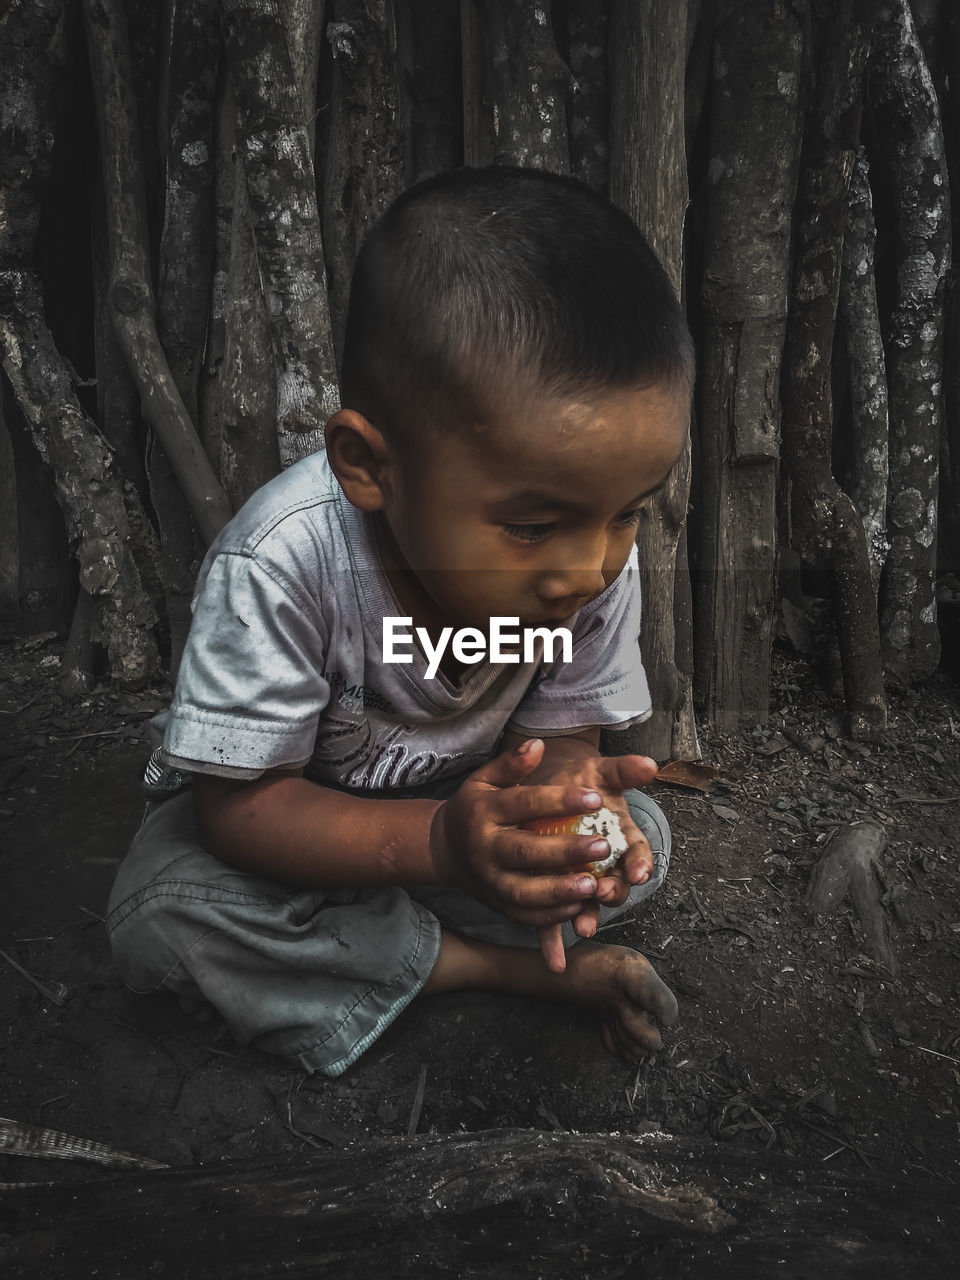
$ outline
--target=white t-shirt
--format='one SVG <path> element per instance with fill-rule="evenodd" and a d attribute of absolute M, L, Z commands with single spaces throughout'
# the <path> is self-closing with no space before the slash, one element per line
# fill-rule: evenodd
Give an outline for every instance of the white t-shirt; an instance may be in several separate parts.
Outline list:
<path fill-rule="evenodd" d="M 298 463 L 260 489 L 215 540 L 204 561 L 193 602 L 194 615 L 171 706 L 154 724 L 163 735 L 162 763 L 175 769 L 250 780 L 269 770 L 299 770 L 316 782 L 362 790 L 403 790 L 459 775 L 493 757 L 506 727 L 530 736 L 555 736 L 588 726 L 626 727 L 650 715 L 650 697 L 639 654 L 640 598 L 636 553 L 614 583 L 566 624 L 573 636 L 572 661 L 494 663 L 486 660 L 468 667 L 456 684 L 441 673 L 427 680 L 427 659 L 414 640 L 410 665 L 383 662 L 383 618 L 404 616 L 380 563 L 369 518 L 346 500 L 322 452 Z"/>

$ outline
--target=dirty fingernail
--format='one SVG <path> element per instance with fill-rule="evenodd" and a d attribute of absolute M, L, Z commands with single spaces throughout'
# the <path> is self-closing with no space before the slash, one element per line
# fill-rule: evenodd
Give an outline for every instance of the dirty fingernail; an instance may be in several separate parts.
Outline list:
<path fill-rule="evenodd" d="M 610 849 L 608 841 L 604 838 L 600 838 L 591 843 L 588 850 L 589 854 L 595 859 L 601 859 L 609 856 Z"/>
<path fill-rule="evenodd" d="M 591 791 L 584 794 L 582 798 L 583 805 L 588 808 L 598 808 L 602 806 L 602 797 L 596 792 Z"/>
<path fill-rule="evenodd" d="M 587 877 L 578 881 L 576 885 L 577 891 L 583 894 L 592 894 L 595 892 L 597 883 L 593 877 Z"/>

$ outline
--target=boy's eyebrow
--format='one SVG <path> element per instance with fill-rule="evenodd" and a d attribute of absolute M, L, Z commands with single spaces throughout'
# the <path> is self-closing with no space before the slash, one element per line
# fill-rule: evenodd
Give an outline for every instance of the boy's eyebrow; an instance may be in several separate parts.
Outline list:
<path fill-rule="evenodd" d="M 561 497 L 549 491 L 532 488 L 506 497 L 497 501 L 494 505 L 498 508 L 522 509 L 527 508 L 534 510 L 542 508 L 549 508 L 564 511 L 576 511 L 582 509 L 582 504 Z M 639 504 L 657 493 L 666 485 L 670 472 L 659 483 L 624 505 L 624 509 Z"/>
<path fill-rule="evenodd" d="M 560 497 L 546 490 L 529 489 L 504 497 L 496 502 L 496 507 L 525 508 L 532 509 L 546 507 L 561 509 L 577 509 L 578 503 Z"/>

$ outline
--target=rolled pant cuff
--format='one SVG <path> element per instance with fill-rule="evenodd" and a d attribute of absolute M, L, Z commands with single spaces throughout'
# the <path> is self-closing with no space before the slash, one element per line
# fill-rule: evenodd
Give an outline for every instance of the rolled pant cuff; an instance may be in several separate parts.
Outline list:
<path fill-rule="evenodd" d="M 420 924 L 415 949 L 405 970 L 387 987 L 373 987 L 360 998 L 337 1029 L 318 1044 L 302 1049 L 276 1043 L 277 1036 L 255 1042 L 259 1048 L 296 1060 L 305 1072 L 318 1072 L 330 1078 L 340 1077 L 365 1052 L 421 992 L 431 973 L 438 957 L 442 933 L 440 924 L 430 911 L 418 903 L 412 903 L 419 916 Z M 359 1024 L 370 1024 L 371 1016 L 376 1018 L 357 1038 Z"/>

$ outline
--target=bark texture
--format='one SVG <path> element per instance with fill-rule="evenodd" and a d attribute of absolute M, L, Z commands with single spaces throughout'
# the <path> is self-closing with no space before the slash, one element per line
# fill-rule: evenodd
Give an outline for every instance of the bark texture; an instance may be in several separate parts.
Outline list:
<path fill-rule="evenodd" d="M 417 181 L 431 174 L 459 167 L 463 157 L 462 129 L 459 124 L 463 111 L 463 85 L 459 5 L 446 0 L 402 0 L 407 36 L 405 55 L 405 80 L 410 101 L 409 118 L 409 140 L 406 169 L 410 181 Z"/>
<path fill-rule="evenodd" d="M 702 455 L 700 576 L 697 659 L 697 699 L 710 722 L 725 730 L 749 729 L 766 721 L 769 699 L 771 645 L 776 581 L 777 488 L 780 447 L 780 372 L 789 297 L 791 216 L 796 190 L 801 128 L 799 93 L 803 42 L 802 22 L 759 10 L 752 0 L 734 0 L 726 5 L 714 41 L 714 87 L 710 119 L 709 186 L 702 296 L 704 312 L 698 422 Z"/>
<path fill-rule="evenodd" d="M 608 53 L 609 0 L 561 0 L 556 8 L 563 37 L 566 59 L 573 77 L 567 108 L 567 129 L 569 144 L 571 174 L 600 192 L 607 193 L 609 182 L 609 150 L 607 141 L 609 117 Z"/>
<path fill-rule="evenodd" d="M 53 138 L 55 59 L 63 12 L 62 0 L 39 0 L 31 5 L 14 0 L 0 21 L 0 81 L 4 86 L 4 133 L 21 144 L 8 149 L 0 167 L 0 344 L 4 369 L 39 452 L 52 469 L 70 540 L 78 561 L 80 586 L 101 603 L 103 637 L 114 675 L 129 687 L 147 683 L 155 670 L 157 653 L 151 630 L 157 618 L 133 554 L 127 504 L 136 502 L 133 492 L 124 493 L 107 444 L 79 404 L 75 389 L 76 376 L 57 350 L 46 323 L 40 285 L 35 271 L 25 265 L 31 261 L 38 228 L 40 193 L 48 177 Z"/>
<path fill-rule="evenodd" d="M 802 154 L 803 173 L 798 207 L 797 254 L 784 365 L 784 478 L 788 488 L 792 543 L 808 563 L 830 566 L 844 685 L 852 735 L 870 739 L 882 730 L 886 720 L 878 628 L 866 541 L 857 510 L 833 477 L 831 464 L 833 420 L 831 366 L 850 182 L 857 146 L 872 10 L 868 0 L 819 0 L 814 9 L 823 54 L 807 122 Z"/>
<path fill-rule="evenodd" d="M 579 1258 L 589 1256 L 589 1274 L 619 1280 L 699 1275 L 721 1280 L 781 1273 L 796 1276 L 863 1277 L 901 1274 L 950 1275 L 959 1239 L 953 1190 L 929 1180 L 921 1183 L 830 1173 L 825 1167 L 734 1148 L 733 1144 L 701 1145 L 663 1135 L 553 1134 L 509 1130 L 376 1141 L 292 1165 L 272 1160 L 113 1175 L 109 1180 L 23 1188 L 4 1193 L 0 1257 L 7 1280 L 103 1276 L 196 1275 L 207 1278 L 337 1275 L 345 1280 L 367 1280 L 372 1275 L 415 1278 L 462 1275 L 477 1280 L 581 1274 Z"/>
<path fill-rule="evenodd" d="M 566 106 L 571 84 L 570 71 L 560 58 L 554 45 L 550 2 L 516 4 L 506 0 L 480 0 L 490 69 L 490 87 L 494 105 L 494 119 L 497 142 L 494 162 L 564 173 L 569 172 L 569 150 L 567 141 Z"/>
<path fill-rule="evenodd" d="M 930 675 L 938 665 L 940 650 L 935 591 L 938 488 L 943 372 L 943 297 L 950 260 L 950 202 L 938 103 L 907 0 L 889 0 L 879 8 L 871 70 L 872 98 L 897 203 L 897 292 L 889 325 L 887 370 L 890 410 L 889 550 L 881 608 L 884 666 L 905 681 Z"/>
<path fill-rule="evenodd" d="M 945 430 L 948 464 L 947 476 L 947 510 L 951 520 L 953 539 L 949 552 L 948 565 L 955 572 L 960 572 L 960 279 L 960 269 L 953 260 L 948 274 L 944 364 L 945 368 L 944 391 Z M 952 210 L 960 209 L 960 178 L 957 171 L 960 166 L 960 9 L 952 5 L 946 10 L 944 33 L 945 63 L 951 91 L 943 99 L 943 124 L 949 164 Z"/>
<path fill-rule="evenodd" d="M 67 633 L 78 596 L 76 568 L 52 471 L 38 451 L 28 423 L 8 379 L 0 377 L 13 466 L 12 480 L 16 490 L 16 500 L 11 513 L 11 532 L 16 538 L 12 567 L 16 573 L 14 630 L 26 635 L 55 631 L 59 636 Z"/>
<path fill-rule="evenodd" d="M 334 55 L 333 104 L 323 184 L 323 225 L 337 353 L 341 351 L 353 263 L 367 230 L 403 186 L 405 148 L 402 134 L 393 0 L 339 0 L 326 34 Z"/>
<path fill-rule="evenodd" d="M 463 94 L 463 149 L 465 165 L 479 167 L 492 163 L 496 148 L 496 135 L 494 127 L 494 112 L 490 100 L 484 42 L 483 20 L 478 9 L 478 0 L 460 0 L 460 18 Z"/>
<path fill-rule="evenodd" d="M 632 217 L 651 244 L 680 293 L 682 243 L 687 187 L 684 141 L 684 81 L 686 42 L 686 7 L 659 0 L 643 6 L 612 0 L 610 23 L 611 76 L 610 93 L 610 146 L 611 198 Z M 699 758 L 692 694 L 692 623 L 691 592 L 685 549 L 691 461 L 688 442 L 666 485 L 644 512 L 638 536 L 645 616 L 641 647 L 653 700 L 653 714 L 646 724 L 609 738 L 618 751 L 641 751 L 661 761 L 673 755 L 688 759 Z"/>
<path fill-rule="evenodd" d="M 868 163 L 863 147 L 858 152 L 851 178 L 848 220 L 844 240 L 839 302 L 847 363 L 851 418 L 851 462 L 847 490 L 858 508 L 864 527 L 873 584 L 876 592 L 889 547 L 887 535 L 887 502 L 889 467 L 889 422 L 885 359 L 875 280 L 875 231 Z"/>
<path fill-rule="evenodd" d="M 15 630 L 19 612 L 19 539 L 17 511 L 17 482 L 12 441 L 3 410 L 2 386 L 0 388 L 0 632 Z"/>
<path fill-rule="evenodd" d="M 172 5 L 164 66 L 167 72 L 164 96 L 167 109 L 163 125 L 165 148 L 165 179 L 163 228 L 159 246 L 158 281 L 158 332 L 176 385 L 193 422 L 199 421 L 198 387 L 206 338 L 213 267 L 214 190 L 213 181 L 214 115 L 216 85 L 220 48 L 216 0 L 180 0 Z"/>
<path fill-rule="evenodd" d="M 277 429 L 277 386 L 268 315 L 260 280 L 243 160 L 236 146 L 236 111 L 231 83 L 224 86 L 218 111 L 217 162 L 217 240 L 208 361 L 211 383 L 206 398 L 207 448 L 218 461 L 221 479 L 234 507 L 238 508 L 254 491 L 279 471 L 281 465 Z"/>
<path fill-rule="evenodd" d="M 83 0 L 101 145 L 101 158 L 107 206 L 111 262 L 110 296 L 115 330 L 140 394 L 144 416 L 159 438 L 205 540 L 210 541 L 231 516 L 231 508 L 207 458 L 172 377 L 156 330 L 156 308 L 152 290 L 144 190 L 136 123 L 136 112 L 123 7 L 119 0 Z"/>
<path fill-rule="evenodd" d="M 285 466 L 316 451 L 323 443 L 323 425 L 340 404 L 316 193 L 311 136 L 312 107 L 306 110 L 290 51 L 288 26 L 277 0 L 220 0 L 237 113 L 236 145 L 242 161 L 256 248 L 256 260 L 269 320 L 276 379 L 276 424 L 281 464 Z M 304 73 L 309 59 L 300 56 Z"/>
<path fill-rule="evenodd" d="M 218 14 L 214 0 L 171 4 L 165 38 L 162 134 L 165 164 L 164 211 L 157 276 L 158 334 L 176 386 L 192 422 L 200 423 L 199 387 L 207 332 L 213 276 L 214 230 L 214 108 L 220 51 Z M 176 671 L 190 622 L 190 600 L 203 544 L 173 470 L 162 449 L 151 449 L 149 464 L 150 491 L 161 544 L 160 568 L 171 651 L 171 670 Z"/>

